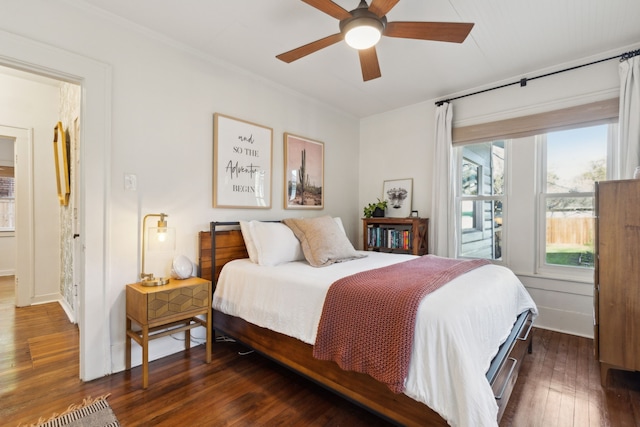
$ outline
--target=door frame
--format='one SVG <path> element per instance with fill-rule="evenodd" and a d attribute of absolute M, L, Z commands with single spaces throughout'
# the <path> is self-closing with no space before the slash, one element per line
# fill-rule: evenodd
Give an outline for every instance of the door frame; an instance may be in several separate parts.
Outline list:
<path fill-rule="evenodd" d="M 79 295 L 80 304 L 78 321 L 80 336 L 80 380 L 87 381 L 112 373 L 110 331 L 110 309 L 112 298 L 109 282 L 110 272 L 108 268 L 109 241 L 107 237 L 110 231 L 109 220 L 111 115 L 111 66 L 100 61 L 4 31 L 0 30 L 0 65 L 9 67 L 80 85 L 82 89 L 81 104 L 80 162 L 79 179 L 81 183 L 78 215 L 81 229 L 78 243 L 82 248 L 82 259 L 77 261 L 81 264 Z"/>

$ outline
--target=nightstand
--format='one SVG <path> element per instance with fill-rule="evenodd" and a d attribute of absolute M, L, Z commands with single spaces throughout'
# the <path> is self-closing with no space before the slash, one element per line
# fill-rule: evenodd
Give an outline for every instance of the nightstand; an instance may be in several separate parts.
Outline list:
<path fill-rule="evenodd" d="M 144 286 L 140 283 L 126 285 L 126 369 L 131 369 L 131 339 L 135 340 L 142 348 L 142 364 L 143 368 L 142 381 L 143 389 L 148 387 L 148 347 L 149 341 L 157 338 L 184 331 L 185 335 L 185 350 L 190 349 L 190 330 L 195 327 L 202 326 L 206 327 L 206 362 L 211 363 L 211 342 L 212 310 L 211 306 L 212 290 L 211 282 L 201 278 L 194 277 L 183 280 L 171 279 L 168 284 L 159 286 Z M 141 330 L 132 330 L 132 321 L 140 326 Z M 197 316 L 204 315 L 205 320 Z"/>

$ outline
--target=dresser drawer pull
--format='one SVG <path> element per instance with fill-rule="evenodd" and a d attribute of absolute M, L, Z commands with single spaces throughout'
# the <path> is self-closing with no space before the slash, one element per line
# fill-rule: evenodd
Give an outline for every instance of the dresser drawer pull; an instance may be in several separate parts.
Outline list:
<path fill-rule="evenodd" d="M 514 371 L 517 364 L 517 359 L 510 357 L 507 359 L 513 362 L 513 363 L 501 389 L 499 393 L 495 397 L 496 400 L 501 400 L 507 387 L 510 382 L 511 377 Z"/>
<path fill-rule="evenodd" d="M 524 337 L 518 337 L 517 339 L 521 341 L 526 341 L 528 338 L 530 332 L 533 326 L 533 322 L 531 320 L 529 323 L 529 326 Z"/>

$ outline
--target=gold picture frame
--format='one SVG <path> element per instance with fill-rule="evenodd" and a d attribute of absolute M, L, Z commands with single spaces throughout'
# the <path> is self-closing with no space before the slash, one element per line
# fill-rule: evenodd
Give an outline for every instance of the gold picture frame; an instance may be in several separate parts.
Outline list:
<path fill-rule="evenodd" d="M 67 206 L 69 202 L 70 192 L 69 150 L 69 140 L 67 135 L 61 122 L 58 122 L 54 129 L 54 135 L 53 142 L 56 177 L 57 192 L 60 205 Z"/>

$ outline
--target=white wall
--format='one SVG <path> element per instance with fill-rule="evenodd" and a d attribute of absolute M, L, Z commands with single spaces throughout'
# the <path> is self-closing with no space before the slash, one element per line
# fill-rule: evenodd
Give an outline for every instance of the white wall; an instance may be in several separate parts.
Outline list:
<path fill-rule="evenodd" d="M 137 281 L 139 270 L 140 225 L 144 214 L 162 212 L 169 214 L 170 226 L 176 229 L 177 251 L 195 261 L 197 257 L 197 232 L 207 229 L 210 220 L 261 219 L 278 219 L 288 216 L 306 216 L 329 214 L 342 217 L 349 235 L 354 243 L 359 225 L 358 178 L 359 123 L 357 119 L 245 72 L 210 59 L 197 56 L 136 32 L 127 25 L 115 25 L 109 18 L 94 14 L 93 9 L 75 8 L 73 2 L 54 2 L 31 0 L 15 0 L 2 7 L 12 12 L 0 14 L 0 28 L 39 41 L 109 64 L 112 68 L 111 97 L 111 135 L 109 172 L 107 242 L 106 302 L 109 313 L 113 370 L 121 370 L 124 366 L 125 308 L 124 285 Z M 273 154 L 272 209 L 212 209 L 212 167 L 213 115 L 215 111 L 273 128 Z M 283 132 L 290 132 L 325 143 L 325 209 L 321 211 L 296 211 L 283 209 Z M 151 359 L 182 349 L 181 342 L 167 339 L 154 341 L 150 347 Z M 136 174 L 138 191 L 124 191 L 124 174 Z M 134 345 L 133 363 L 139 362 L 139 349 Z"/>
<path fill-rule="evenodd" d="M 433 102 L 426 102 L 362 119 L 360 127 L 360 167 L 359 216 L 363 216 L 362 208 L 378 198 L 383 198 L 383 181 L 388 180 L 413 178 L 413 191 L 412 210 L 418 210 L 419 216 L 428 218 L 431 207 L 432 164 L 434 152 L 432 143 L 435 123 Z M 362 230 L 360 230 L 359 247 L 362 247 Z"/>
<path fill-rule="evenodd" d="M 58 117 L 59 90 L 56 86 L 0 73 L 0 126 L 33 129 L 33 154 L 32 165 L 34 173 L 33 182 L 34 229 L 35 263 L 34 285 L 29 294 L 32 303 L 58 300 L 60 296 L 59 287 L 59 226 L 58 205 L 52 144 L 53 138 L 53 129 Z M 11 257 L 15 267 L 15 239 L 11 238 L 13 241 Z"/>
<path fill-rule="evenodd" d="M 414 208 L 419 210 L 421 216 L 428 216 L 431 209 L 431 171 L 433 167 L 435 99 L 361 120 L 360 206 L 380 196 L 383 179 L 414 177 Z M 529 82 L 525 87 L 513 86 L 453 101 L 453 126 L 464 126 L 557 109 L 617 97 L 619 88 L 617 59 Z M 517 223 L 518 234 L 508 237 L 509 250 L 520 255 L 508 265 L 516 272 L 535 300 L 540 310 L 537 326 L 589 337 L 593 336 L 593 311 L 592 284 L 539 276 L 534 270 L 535 252 L 534 248 L 535 206 L 519 201 L 514 203 L 508 219 L 512 226 Z M 549 70 L 531 70 L 530 77 L 603 58 L 638 48 L 622 46 L 619 51 L 609 52 L 569 64 L 561 64 Z M 535 173 L 533 164 L 510 165 L 516 177 Z M 514 78 L 463 92 L 468 93 L 509 82 L 520 81 L 521 75 Z M 459 95 L 452 94 L 442 99 Z M 523 145 L 517 149 L 528 149 Z"/>

